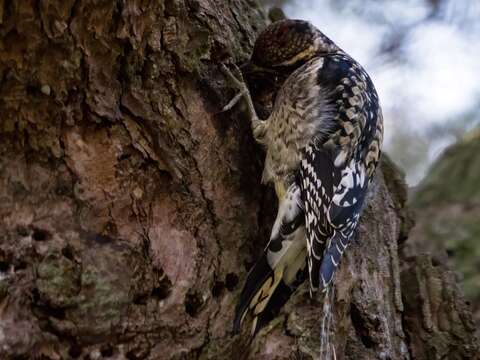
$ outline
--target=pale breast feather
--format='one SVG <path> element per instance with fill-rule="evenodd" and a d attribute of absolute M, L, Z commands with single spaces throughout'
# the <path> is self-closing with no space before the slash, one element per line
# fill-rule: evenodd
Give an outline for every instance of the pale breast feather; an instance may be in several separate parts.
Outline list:
<path fill-rule="evenodd" d="M 264 173 L 262 181 L 267 182 L 280 178 L 295 171 L 298 167 L 301 159 L 301 151 L 311 142 L 314 137 L 319 138 L 324 134 L 325 140 L 329 133 L 329 129 L 333 127 L 334 113 L 334 105 L 329 99 L 329 95 L 326 91 L 317 81 L 317 74 L 322 69 L 324 61 L 323 57 L 318 57 L 308 62 L 290 75 L 277 96 L 272 113 L 268 120 L 269 124 L 267 132 L 266 141 L 267 152 Z"/>

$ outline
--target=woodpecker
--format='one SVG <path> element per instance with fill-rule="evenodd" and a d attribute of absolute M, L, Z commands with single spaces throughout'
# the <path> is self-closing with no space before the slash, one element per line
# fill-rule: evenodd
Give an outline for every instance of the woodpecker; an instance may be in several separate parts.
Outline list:
<path fill-rule="evenodd" d="M 371 182 L 380 157 L 383 134 L 383 119 L 378 97 L 371 79 L 362 66 L 310 23 L 302 20 L 284 20 L 270 24 L 258 37 L 249 63 L 242 68 L 243 73 L 262 73 L 268 77 L 285 79 L 277 93 L 271 113 L 266 120 L 261 120 L 257 115 L 248 89 L 238 68 L 222 65 L 223 72 L 240 91 L 224 109 L 231 109 L 241 98 L 246 101 L 255 140 L 265 147 L 267 153 L 261 182 L 273 184 L 278 198 L 278 210 L 269 241 L 261 257 L 248 274 L 235 314 L 234 332 L 238 332 L 245 315 L 250 311 L 253 317 L 253 334 L 266 323 L 271 304 L 283 304 L 308 273 L 311 297 L 316 291 L 325 291 L 329 286 L 342 257 L 352 238 L 361 214 L 368 186 Z"/>

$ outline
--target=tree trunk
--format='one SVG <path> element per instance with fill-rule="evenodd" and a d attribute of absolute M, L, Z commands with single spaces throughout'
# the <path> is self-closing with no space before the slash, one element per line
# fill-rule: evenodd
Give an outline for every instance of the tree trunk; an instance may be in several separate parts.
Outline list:
<path fill-rule="evenodd" d="M 266 242 L 275 209 L 273 191 L 260 185 L 263 154 L 252 138 L 248 121 L 238 112 L 216 114 L 234 93 L 218 70 L 218 64 L 231 58 L 237 63 L 247 60 L 256 34 L 266 23 L 262 10 L 249 0 L 81 1 L 0 1 L 0 94 L 0 219 L 0 358 L 91 359 L 109 358 L 126 359 L 278 359 L 319 357 L 322 298 L 311 302 L 302 286 L 280 313 L 250 344 L 247 333 L 233 337 L 230 331 L 235 307 L 246 273 Z M 398 246 L 407 234 L 406 189 L 396 169 L 386 160 L 373 185 L 357 237 L 336 275 L 331 336 L 337 359 L 472 359 L 477 352 L 471 318 L 450 273 L 423 256 L 400 260 Z"/>

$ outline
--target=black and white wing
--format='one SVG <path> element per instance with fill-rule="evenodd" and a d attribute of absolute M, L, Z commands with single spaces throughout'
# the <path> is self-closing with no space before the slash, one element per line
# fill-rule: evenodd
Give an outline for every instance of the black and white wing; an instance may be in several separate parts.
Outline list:
<path fill-rule="evenodd" d="M 307 261 L 310 279 L 311 291 L 322 290 L 326 288 L 332 279 L 335 271 L 357 225 L 365 198 L 368 183 L 365 168 L 353 160 L 341 167 L 334 166 L 334 152 L 323 149 L 318 149 L 313 146 L 309 146 L 306 151 L 300 169 L 302 199 L 304 203 L 308 257 Z"/>
<path fill-rule="evenodd" d="M 300 167 L 300 182 L 305 211 L 305 221 L 308 249 L 308 262 L 311 290 L 325 289 L 331 280 L 343 254 L 351 239 L 358 222 L 368 187 L 380 155 L 380 146 L 383 132 L 381 114 L 375 89 L 370 79 L 361 66 L 345 54 L 333 55 L 325 58 L 324 65 L 318 72 L 318 83 L 330 93 L 330 103 L 335 107 L 330 124 L 330 136 L 321 143 L 315 139 L 305 148 Z"/>
<path fill-rule="evenodd" d="M 308 256 L 307 260 L 311 292 L 318 291 L 320 275 L 320 267 L 326 243 L 332 231 L 327 214 L 333 195 L 334 184 L 340 175 L 339 171 L 333 167 L 331 155 L 328 151 L 320 151 L 312 146 L 308 146 L 304 154 L 304 158 L 301 162 L 299 176 L 301 184 L 301 188 L 302 200 L 304 205 L 306 236 Z"/>

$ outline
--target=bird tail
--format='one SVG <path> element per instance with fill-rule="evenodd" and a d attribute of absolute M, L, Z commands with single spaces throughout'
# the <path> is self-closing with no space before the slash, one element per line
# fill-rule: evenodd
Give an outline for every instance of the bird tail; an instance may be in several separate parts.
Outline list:
<path fill-rule="evenodd" d="M 237 304 L 233 328 L 233 333 L 238 333 L 245 316 L 247 314 L 248 308 L 254 306 L 260 302 L 261 302 L 261 298 L 264 298 L 264 293 L 268 294 L 268 290 L 273 287 L 277 283 L 278 285 L 278 280 L 276 281 L 274 271 L 268 263 L 265 252 L 254 266 L 247 276 L 247 279 L 241 294 L 239 303 Z"/>
<path fill-rule="evenodd" d="M 329 240 L 323 256 L 320 268 L 320 272 L 321 282 L 319 290 L 324 291 L 328 288 L 329 285 L 332 280 L 336 270 L 341 260 L 343 254 L 349 243 L 351 236 L 347 236 L 343 235 L 340 231 L 336 231 L 332 237 Z"/>
<path fill-rule="evenodd" d="M 250 309 L 253 317 L 252 330 L 252 336 L 270 320 L 278 309 L 287 301 L 289 297 L 303 277 L 303 273 L 305 266 L 306 252 L 304 242 L 304 228 L 301 227 L 291 234 L 291 240 L 283 241 L 283 245 L 289 247 L 281 251 L 281 258 L 276 258 L 272 269 L 271 262 L 272 252 L 267 248 L 249 273 L 238 304 L 236 308 L 236 313 L 233 328 L 233 333 L 238 333 L 245 317 Z"/>

